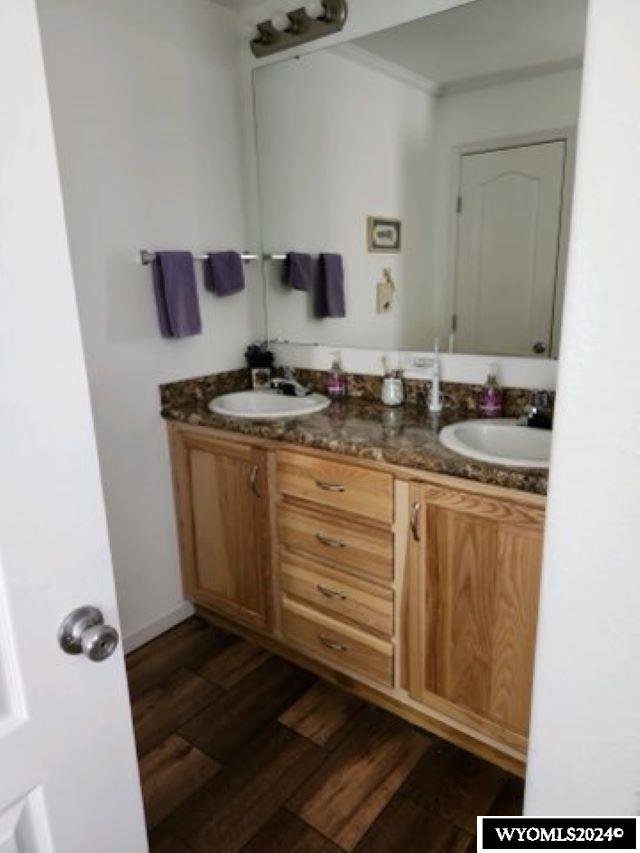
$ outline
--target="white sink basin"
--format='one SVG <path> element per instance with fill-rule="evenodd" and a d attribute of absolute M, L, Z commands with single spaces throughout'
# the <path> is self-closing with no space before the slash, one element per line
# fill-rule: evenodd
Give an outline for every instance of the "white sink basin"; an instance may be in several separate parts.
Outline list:
<path fill-rule="evenodd" d="M 325 396 L 314 393 L 304 397 L 298 397 L 286 396 L 275 391 L 243 391 L 223 395 L 215 398 L 209 403 L 210 410 L 215 414 L 238 419 L 265 420 L 276 420 L 290 418 L 296 418 L 316 413 L 330 406 L 330 400 Z"/>
<path fill-rule="evenodd" d="M 445 447 L 467 457 L 487 462 L 521 468 L 536 468 L 545 469 L 549 467 L 551 440 L 551 431 L 523 426 L 518 426 L 516 420 L 506 419 L 484 419 L 467 421 L 445 427 L 440 433 L 439 440 Z"/>

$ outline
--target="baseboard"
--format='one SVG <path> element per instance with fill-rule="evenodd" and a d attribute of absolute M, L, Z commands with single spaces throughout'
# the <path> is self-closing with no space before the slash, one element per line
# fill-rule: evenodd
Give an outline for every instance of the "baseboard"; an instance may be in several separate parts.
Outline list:
<path fill-rule="evenodd" d="M 123 645 L 124 653 L 126 654 L 145 644 L 166 631 L 193 615 L 194 611 L 193 605 L 189 602 L 185 601 L 168 613 L 152 622 L 140 629 L 128 635 L 123 638 Z"/>

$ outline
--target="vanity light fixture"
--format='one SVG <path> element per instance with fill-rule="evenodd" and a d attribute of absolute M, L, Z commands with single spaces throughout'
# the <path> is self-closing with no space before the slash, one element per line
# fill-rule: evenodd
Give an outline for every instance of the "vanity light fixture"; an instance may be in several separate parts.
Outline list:
<path fill-rule="evenodd" d="M 342 30 L 347 19 L 348 9 L 346 0 L 309 0 L 306 5 L 287 13 L 280 10 L 275 12 L 271 18 L 251 27 L 248 35 L 252 52 L 257 57 L 264 57 L 274 53 L 292 48 Z"/>

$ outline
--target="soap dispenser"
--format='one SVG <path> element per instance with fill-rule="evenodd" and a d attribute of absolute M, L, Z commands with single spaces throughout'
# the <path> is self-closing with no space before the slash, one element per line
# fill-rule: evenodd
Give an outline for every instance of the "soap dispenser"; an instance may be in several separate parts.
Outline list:
<path fill-rule="evenodd" d="M 486 417 L 499 417 L 502 415 L 503 403 L 503 392 L 498 382 L 498 367 L 497 363 L 491 363 L 488 369 L 487 378 L 485 383 L 481 388 L 478 399 L 478 409 L 481 416 Z"/>
<path fill-rule="evenodd" d="M 389 356 L 385 354 L 382 358 L 384 374 L 382 385 L 381 399 L 384 405 L 392 407 L 398 406 L 402 404 L 404 400 L 404 391 L 402 377 L 400 371 L 392 368 Z"/>
<path fill-rule="evenodd" d="M 332 361 L 330 369 L 325 378 L 325 389 L 328 396 L 333 399 L 342 398 L 346 396 L 347 390 L 346 377 L 342 368 L 340 351 L 334 351 L 332 354 Z"/>

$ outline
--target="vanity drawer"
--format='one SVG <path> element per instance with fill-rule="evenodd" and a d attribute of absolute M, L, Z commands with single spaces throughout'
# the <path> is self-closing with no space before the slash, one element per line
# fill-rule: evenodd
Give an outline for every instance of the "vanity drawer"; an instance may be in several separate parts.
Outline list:
<path fill-rule="evenodd" d="M 389 524 L 393 522 L 393 479 L 392 475 L 358 466 L 280 450 L 278 454 L 278 487 L 281 494 L 288 495 L 346 512 L 354 513 L 363 517 Z"/>
<path fill-rule="evenodd" d="M 368 630 L 390 637 L 393 633 L 393 593 L 390 589 L 377 588 L 364 581 L 342 575 L 297 555 L 289 554 L 281 556 L 281 582 L 283 591 L 291 598 L 300 600 L 336 618 L 348 620 Z"/>
<path fill-rule="evenodd" d="M 393 535 L 391 531 L 352 522 L 335 515 L 293 507 L 283 503 L 278 508 L 280 542 L 286 549 L 303 552 L 326 561 L 336 568 L 359 573 L 384 581 L 393 580 Z"/>
<path fill-rule="evenodd" d="M 312 610 L 285 597 L 282 610 L 282 631 L 290 641 L 302 647 L 309 656 L 328 663 L 337 669 L 347 669 L 361 674 L 371 679 L 389 686 L 393 686 L 393 647 L 391 643 L 367 634 L 359 630 Z"/>

